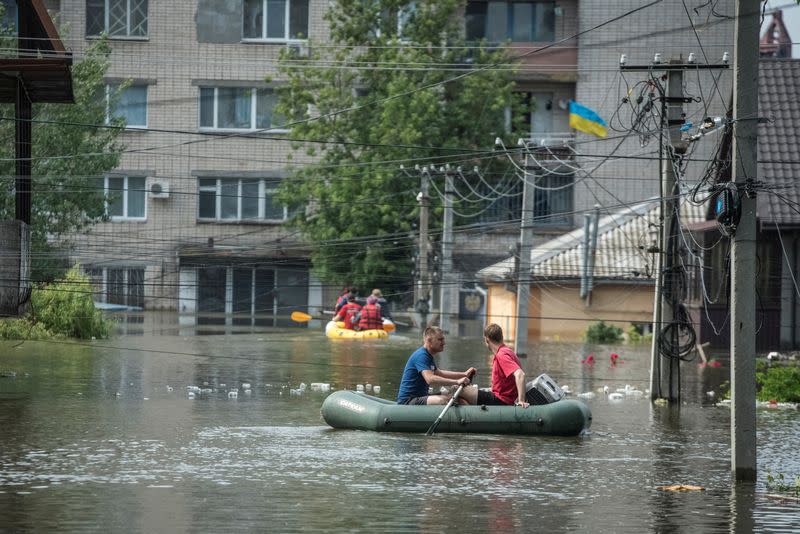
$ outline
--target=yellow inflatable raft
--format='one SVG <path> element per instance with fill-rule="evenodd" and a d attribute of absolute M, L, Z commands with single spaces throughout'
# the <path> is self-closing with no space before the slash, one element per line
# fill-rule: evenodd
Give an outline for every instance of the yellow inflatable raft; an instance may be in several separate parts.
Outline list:
<path fill-rule="evenodd" d="M 344 322 L 340 322 L 328 321 L 325 331 L 328 338 L 335 339 L 353 339 L 357 340 L 376 339 L 388 338 L 389 334 L 386 329 L 378 329 L 357 331 L 344 328 Z"/>

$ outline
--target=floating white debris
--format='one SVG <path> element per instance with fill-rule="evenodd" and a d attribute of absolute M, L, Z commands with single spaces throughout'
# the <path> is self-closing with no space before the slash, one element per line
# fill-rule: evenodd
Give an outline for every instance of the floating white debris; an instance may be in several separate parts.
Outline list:
<path fill-rule="evenodd" d="M 565 394 L 569 395 L 572 393 L 571 389 L 568 385 L 559 386 L 561 387 L 561 388 Z"/>
<path fill-rule="evenodd" d="M 290 389 L 290 393 L 291 395 L 295 395 L 297 396 L 302 395 L 303 390 L 301 389 Z"/>
<path fill-rule="evenodd" d="M 208 386 L 209 384 L 209 382 L 208 381 L 204 381 L 203 384 L 203 386 Z"/>
<path fill-rule="evenodd" d="M 356 390 L 360 392 L 363 392 L 365 389 L 364 385 L 360 384 L 357 384 L 356 386 Z"/>
<path fill-rule="evenodd" d="M 116 392 L 115 396 L 118 398 L 122 395 L 121 394 L 120 392 Z"/>
<path fill-rule="evenodd" d="M 625 396 L 623 393 L 615 392 L 613 392 L 608 395 L 608 400 L 614 402 L 618 402 L 623 400 Z"/>
<path fill-rule="evenodd" d="M 166 389 L 169 392 L 171 392 L 175 389 L 172 386 L 168 385 L 167 384 Z"/>
<path fill-rule="evenodd" d="M 330 384 L 326 383 L 311 383 L 309 388 L 313 391 L 329 391 L 330 389 Z"/>
<path fill-rule="evenodd" d="M 302 392 L 303 391 L 307 389 L 307 385 L 306 384 L 301 382 L 299 386 L 299 388 Z"/>
<path fill-rule="evenodd" d="M 233 390 L 228 392 L 228 398 L 234 399 L 232 398 L 238 398 L 238 392 L 237 390 Z"/>
<path fill-rule="evenodd" d="M 375 394 L 379 394 L 382 386 L 376 385 L 374 386 L 373 387 L 373 391 Z"/>
<path fill-rule="evenodd" d="M 251 388 L 251 384 L 246 382 L 244 383 L 242 383 L 242 389 L 247 390 L 248 390 Z"/>
<path fill-rule="evenodd" d="M 245 395 L 249 395 L 252 394 L 252 390 L 250 389 L 245 389 L 244 392 Z"/>
<path fill-rule="evenodd" d="M 371 392 L 373 388 L 372 384 L 368 383 L 366 385 L 365 383 L 365 388 L 366 392 Z"/>
<path fill-rule="evenodd" d="M 148 401 L 149 399 L 148 397 L 144 397 L 143 399 L 144 401 Z"/>
<path fill-rule="evenodd" d="M 195 393 L 192 391 L 188 391 L 187 395 L 189 399 L 194 399 L 195 397 Z"/>
<path fill-rule="evenodd" d="M 577 395 L 580 398 L 588 399 L 592 399 L 596 397 L 596 393 L 589 391 L 591 392 L 584 392 Z"/>
<path fill-rule="evenodd" d="M 228 386 L 227 385 L 226 383 L 220 383 L 219 386 L 220 388 L 224 388 Z"/>

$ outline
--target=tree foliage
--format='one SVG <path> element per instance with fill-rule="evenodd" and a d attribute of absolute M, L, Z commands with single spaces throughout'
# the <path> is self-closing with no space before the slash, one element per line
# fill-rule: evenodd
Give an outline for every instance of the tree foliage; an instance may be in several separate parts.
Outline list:
<path fill-rule="evenodd" d="M 104 127 L 106 120 L 105 82 L 104 77 L 109 65 L 110 47 L 104 39 L 92 43 L 72 68 L 72 81 L 75 102 L 70 104 L 41 103 L 33 105 L 32 144 L 32 214 L 31 223 L 32 245 L 32 277 L 34 281 L 51 280 L 66 270 L 64 249 L 70 245 L 64 238 L 105 218 L 104 196 L 96 187 L 95 178 L 118 166 L 121 148 L 116 141 L 121 129 Z M 15 219 L 14 104 L 2 104 L 0 136 L 8 141 L 0 146 L 0 219 Z M 110 126 L 123 126 L 123 122 L 115 118 Z"/>
<path fill-rule="evenodd" d="M 280 200 L 297 208 L 295 222 L 313 245 L 312 259 L 315 271 L 321 279 L 332 284 L 353 283 L 360 287 L 400 287 L 410 285 L 418 211 L 419 179 L 400 172 L 400 164 L 440 164 L 451 161 L 468 169 L 481 163 L 470 151 L 490 151 L 496 136 L 505 134 L 505 111 L 512 103 L 511 71 L 476 68 L 508 60 L 502 48 L 463 47 L 463 18 L 458 16 L 464 0 L 428 0 L 415 2 L 415 10 L 404 9 L 408 1 L 389 0 L 334 1 L 325 17 L 330 25 L 330 41 L 317 48 L 310 42 L 310 62 L 290 53 L 284 54 L 281 71 L 287 82 L 281 93 L 278 111 L 291 120 L 290 138 L 296 141 L 295 148 L 313 159 L 314 164 L 300 165 L 282 185 Z M 432 233 L 440 227 L 441 201 L 432 190 Z"/>

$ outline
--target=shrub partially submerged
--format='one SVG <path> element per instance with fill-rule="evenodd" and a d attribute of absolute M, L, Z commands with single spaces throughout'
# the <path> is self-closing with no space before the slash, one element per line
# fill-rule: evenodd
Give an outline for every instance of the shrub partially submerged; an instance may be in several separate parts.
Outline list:
<path fill-rule="evenodd" d="M 114 322 L 104 317 L 102 313 L 93 306 L 91 283 L 87 276 L 80 273 L 78 267 L 72 267 L 63 278 L 41 288 L 33 288 L 31 296 L 31 306 L 28 314 L 25 318 L 0 321 L 0 338 L 9 339 L 37 339 L 70 338 L 87 339 L 108 337 Z"/>

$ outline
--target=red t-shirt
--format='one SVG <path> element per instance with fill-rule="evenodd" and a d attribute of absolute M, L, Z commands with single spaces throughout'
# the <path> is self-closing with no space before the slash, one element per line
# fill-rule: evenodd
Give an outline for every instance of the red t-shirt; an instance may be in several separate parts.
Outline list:
<path fill-rule="evenodd" d="M 353 320 L 356 314 L 360 311 L 361 307 L 360 305 L 354 302 L 348 302 L 339 310 L 338 315 L 340 315 L 345 324 L 344 327 L 346 329 L 354 329 L 355 324 Z"/>
<path fill-rule="evenodd" d="M 513 373 L 522 366 L 516 354 L 508 347 L 503 344 L 499 347 L 497 352 L 494 356 L 492 367 L 492 392 L 497 398 L 512 406 L 518 398 L 518 394 L 515 380 Z"/>

